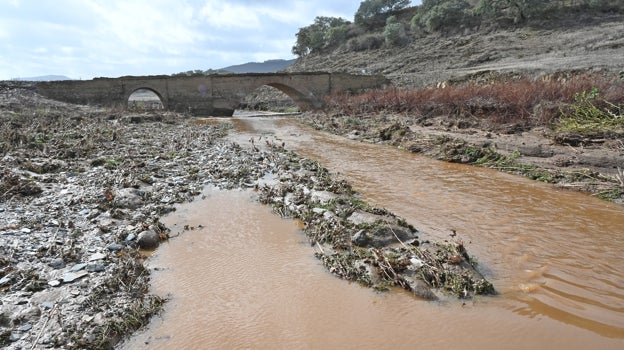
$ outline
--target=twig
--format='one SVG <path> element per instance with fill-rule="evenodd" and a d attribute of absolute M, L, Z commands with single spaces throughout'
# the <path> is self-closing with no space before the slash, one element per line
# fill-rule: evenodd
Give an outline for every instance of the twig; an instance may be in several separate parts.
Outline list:
<path fill-rule="evenodd" d="M 390 230 L 399 243 L 405 248 L 409 250 L 409 247 L 403 242 L 401 240 L 397 235 L 393 229 L 389 226 L 387 226 L 391 229 Z"/>
<path fill-rule="evenodd" d="M 35 348 L 45 329 L 47 325 L 47 324 L 52 317 L 53 313 L 57 310 L 58 304 L 55 304 L 53 308 L 48 315 L 48 316 L 35 340 L 32 346 L 31 345 L 31 350 L 35 349 Z"/>
<path fill-rule="evenodd" d="M 319 243 L 318 240 L 316 243 L 319 249 L 323 255 L 326 255 L 322 247 Z"/>
<path fill-rule="evenodd" d="M 624 187 L 624 172 L 618 165 L 617 170 L 616 178 L 619 180 L 621 188 L 622 187 Z"/>

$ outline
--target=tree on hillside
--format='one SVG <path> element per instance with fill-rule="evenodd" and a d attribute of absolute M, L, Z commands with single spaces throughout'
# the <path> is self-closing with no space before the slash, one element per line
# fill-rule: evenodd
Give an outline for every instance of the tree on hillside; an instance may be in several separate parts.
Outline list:
<path fill-rule="evenodd" d="M 345 34 L 347 25 L 350 23 L 342 18 L 318 16 L 315 19 L 314 23 L 308 26 L 299 29 L 299 30 L 296 34 L 296 43 L 292 49 L 292 53 L 298 56 L 304 56 L 312 52 L 317 51 L 333 43 Z"/>
<path fill-rule="evenodd" d="M 423 11 L 420 12 L 412 18 L 412 25 L 413 27 L 417 25 L 423 26 L 430 32 L 438 30 L 446 26 L 457 26 L 467 21 L 470 18 L 466 14 L 470 8 L 470 4 L 464 0 L 424 0 L 422 7 Z"/>
<path fill-rule="evenodd" d="M 359 25 L 365 25 L 370 20 L 380 15 L 399 10 L 405 8 L 410 4 L 410 0 L 365 0 L 361 2 L 359 7 L 354 17 L 354 22 Z"/>
<path fill-rule="evenodd" d="M 389 16 L 386 21 L 386 25 L 384 29 L 384 36 L 386 45 L 391 46 L 398 46 L 406 44 L 408 39 L 403 24 L 399 22 L 395 16 Z"/>
<path fill-rule="evenodd" d="M 509 14 L 514 18 L 514 22 L 519 22 L 527 19 L 533 13 L 539 12 L 552 5 L 556 1 L 532 0 L 481 0 L 475 10 L 478 14 L 487 15 L 499 15 L 505 13 Z"/>

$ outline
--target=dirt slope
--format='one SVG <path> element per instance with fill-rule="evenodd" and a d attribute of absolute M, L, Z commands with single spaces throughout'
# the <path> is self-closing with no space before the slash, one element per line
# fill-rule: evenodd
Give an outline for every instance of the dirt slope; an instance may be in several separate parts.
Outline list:
<path fill-rule="evenodd" d="M 431 34 L 419 37 L 415 33 L 410 34 L 410 43 L 405 46 L 358 52 L 335 51 L 330 53 L 309 55 L 300 59 L 287 70 L 293 71 L 344 71 L 352 73 L 380 73 L 388 76 L 398 86 L 414 87 L 427 86 L 449 80 L 460 80 L 483 71 L 536 75 L 558 71 L 583 70 L 604 70 L 618 73 L 624 70 L 624 14 L 603 14 L 591 17 L 580 14 L 572 14 L 555 22 L 529 23 L 521 26 L 504 29 L 481 28 L 465 29 L 461 34 Z"/>

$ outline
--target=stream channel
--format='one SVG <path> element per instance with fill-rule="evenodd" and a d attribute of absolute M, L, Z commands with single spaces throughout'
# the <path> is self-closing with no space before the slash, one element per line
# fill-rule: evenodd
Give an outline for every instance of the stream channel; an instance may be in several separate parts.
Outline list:
<path fill-rule="evenodd" d="M 441 162 L 390 147 L 358 142 L 312 130 L 288 118 L 257 117 L 228 119 L 236 125 L 229 138 L 247 148 L 251 137 L 284 142 L 287 148 L 321 163 L 337 176 L 348 179 L 367 202 L 385 208 L 406 219 L 420 231 L 420 239 L 462 240 L 470 254 L 478 258 L 479 270 L 493 283 L 500 295 L 466 300 L 422 301 L 400 290 L 381 293 L 332 277 L 313 255 L 314 251 L 295 221 L 282 219 L 272 213 L 271 209 L 254 201 L 254 192 L 205 190 L 204 198 L 184 205 L 162 221 L 175 232 L 185 232 L 160 247 L 147 262 L 153 273 L 152 292 L 170 298 L 161 317 L 155 317 L 148 328 L 120 346 L 124 349 L 408 349 L 624 349 L 624 208 L 582 194 L 483 168 Z M 184 225 L 195 226 L 195 230 L 183 230 Z M 457 231 L 457 237 L 450 238 L 451 229 Z"/>

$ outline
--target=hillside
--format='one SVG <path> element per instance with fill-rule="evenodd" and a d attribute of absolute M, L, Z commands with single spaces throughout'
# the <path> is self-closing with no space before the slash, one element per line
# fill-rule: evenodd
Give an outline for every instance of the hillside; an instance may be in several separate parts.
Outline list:
<path fill-rule="evenodd" d="M 286 68 L 296 61 L 294 59 L 290 60 L 278 59 L 273 60 L 269 60 L 262 62 L 250 62 L 242 64 L 225 67 L 220 69 L 221 71 L 225 71 L 233 73 L 274 73 Z"/>
<path fill-rule="evenodd" d="M 543 20 L 528 20 L 522 23 L 505 26 L 493 25 L 483 25 L 472 27 L 456 27 L 446 30 L 429 33 L 421 31 L 406 30 L 407 43 L 401 46 L 391 46 L 381 43 L 379 48 L 359 51 L 350 50 L 348 45 L 342 45 L 300 57 L 288 70 L 293 71 L 343 71 L 353 73 L 380 73 L 389 77 L 396 85 L 408 87 L 428 86 L 450 80 L 461 80 L 494 72 L 506 74 L 540 75 L 559 71 L 602 70 L 618 73 L 624 70 L 624 13 L 601 12 L 589 13 L 569 12 Z M 377 27 L 363 33 L 352 41 L 382 36 L 383 27 Z"/>
<path fill-rule="evenodd" d="M 364 27 L 322 18 L 297 35 L 299 45 L 312 32 L 325 28 L 346 28 L 346 34 L 341 41 L 317 46 L 309 41 L 295 47 L 302 55 L 288 70 L 294 71 L 342 71 L 351 73 L 382 74 L 390 78 L 397 89 L 376 90 L 357 95 L 336 94 L 326 98 L 326 107 L 322 112 L 305 114 L 300 120 L 316 128 L 357 140 L 386 144 L 441 160 L 485 166 L 547 182 L 559 187 L 587 192 L 604 199 L 624 204 L 624 95 L 624 10 L 621 2 L 612 2 L 621 7 L 616 11 L 580 11 L 579 7 L 557 12 L 545 12 L 525 19 L 486 20 L 469 26 L 464 23 L 476 20 L 472 17 L 442 24 L 435 30 L 425 30 L 420 26 L 410 25 L 423 9 L 407 8 L 395 13 L 394 23 L 399 23 L 404 31 L 400 44 L 388 44 L 383 20 Z M 464 0 L 439 0 L 430 3 L 458 3 Z M 426 19 L 427 11 L 419 14 Z"/>

